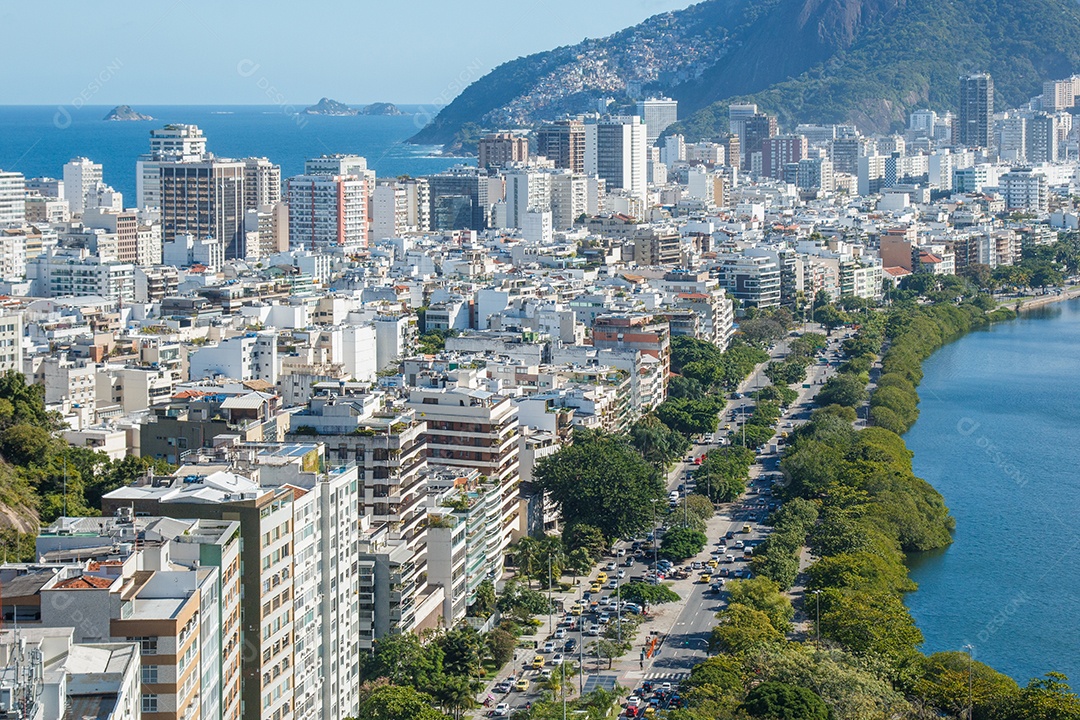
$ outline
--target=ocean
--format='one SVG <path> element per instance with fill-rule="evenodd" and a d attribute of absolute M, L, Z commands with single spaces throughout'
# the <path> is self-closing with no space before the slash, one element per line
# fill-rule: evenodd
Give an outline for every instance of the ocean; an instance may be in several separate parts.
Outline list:
<path fill-rule="evenodd" d="M 419 176 L 437 173 L 451 166 L 475 161 L 438 155 L 438 147 L 408 145 L 403 143 L 431 118 L 426 114 L 394 116 L 310 116 L 290 114 L 278 106 L 136 106 L 134 110 L 155 117 L 152 121 L 103 121 L 112 106 L 0 106 L 0 170 L 21 172 L 27 177 L 62 177 L 62 166 L 73 157 L 84 156 L 103 165 L 103 180 L 124 195 L 125 206 L 135 206 L 135 164 L 138 156 L 149 151 L 149 131 L 173 122 L 199 125 L 207 139 L 207 149 L 219 157 L 266 157 L 281 166 L 283 179 L 301 173 L 305 159 L 331 153 L 350 153 L 364 156 L 377 176 L 392 177 L 403 175 Z M 400 106 L 402 112 L 420 111 L 420 107 Z"/>
<path fill-rule="evenodd" d="M 923 364 L 924 378 L 919 388 L 921 417 L 904 438 L 914 457 L 914 470 L 941 492 L 957 521 L 953 545 L 942 551 L 910 559 L 911 575 L 920 587 L 905 600 L 925 638 L 924 652 L 962 650 L 970 644 L 974 657 L 1022 683 L 1051 671 L 1065 672 L 1076 686 L 1080 679 L 1080 622 L 1080 478 L 1080 382 L 1080 299 L 1030 312 L 1019 319 L 970 334 L 942 348 Z"/>

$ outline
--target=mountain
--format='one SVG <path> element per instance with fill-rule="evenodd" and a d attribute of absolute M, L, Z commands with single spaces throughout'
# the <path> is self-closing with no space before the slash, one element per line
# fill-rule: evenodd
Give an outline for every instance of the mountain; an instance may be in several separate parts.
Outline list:
<path fill-rule="evenodd" d="M 599 98 L 613 98 L 619 108 L 630 105 L 632 97 L 665 94 L 680 101 L 680 130 L 695 140 L 727 129 L 727 105 L 733 102 L 757 102 L 763 110 L 779 114 L 782 126 L 802 122 L 855 122 L 863 131 L 887 131 L 905 121 L 908 110 L 925 105 L 941 111 L 955 110 L 961 74 L 984 71 L 993 74 L 999 103 L 1013 107 L 1040 93 L 1042 80 L 1064 77 L 1080 70 L 1080 4 L 1075 0 L 984 0 L 976 4 L 959 0 L 708 0 L 683 10 L 661 14 L 613 35 L 512 60 L 471 84 L 410 141 L 424 144 L 451 142 L 467 122 L 491 128 L 532 125 L 563 114 L 593 111 Z"/>
<path fill-rule="evenodd" d="M 343 103 L 324 97 L 318 103 L 303 110 L 302 114 L 313 115 L 342 116 L 351 116 L 358 115 L 360 111 Z"/>
<path fill-rule="evenodd" d="M 106 121 L 140 121 L 153 120 L 153 117 L 136 111 L 128 105 L 121 105 L 112 109 L 103 119 Z"/>

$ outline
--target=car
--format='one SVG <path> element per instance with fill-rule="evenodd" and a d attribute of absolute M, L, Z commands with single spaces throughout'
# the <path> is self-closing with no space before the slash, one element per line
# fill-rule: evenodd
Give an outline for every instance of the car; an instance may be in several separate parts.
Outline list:
<path fill-rule="evenodd" d="M 615 570 L 617 566 L 616 562 L 612 561 L 606 564 L 605 569 L 608 573 Z"/>
<path fill-rule="evenodd" d="M 729 554 L 725 556 L 725 562 L 729 564 L 735 563 L 735 559 L 733 555 Z"/>
<path fill-rule="evenodd" d="M 568 653 L 573 652 L 576 648 L 577 644 L 577 640 L 574 638 L 568 638 L 565 643 L 563 647 L 563 651 Z"/>
<path fill-rule="evenodd" d="M 705 584 L 709 584 L 712 579 L 710 574 L 704 574 L 699 577 L 699 582 Z"/>
<path fill-rule="evenodd" d="M 730 574 L 728 568 L 720 568 L 717 574 L 721 577 L 728 577 Z"/>
<path fill-rule="evenodd" d="M 515 682 L 513 688 L 515 691 L 524 692 L 528 691 L 530 685 L 530 681 L 525 678 L 521 678 Z"/>
<path fill-rule="evenodd" d="M 575 616 L 579 616 L 583 613 L 583 608 L 580 604 L 576 604 L 571 607 L 571 614 Z"/>
<path fill-rule="evenodd" d="M 614 590 L 618 588 L 619 584 L 617 578 L 613 578 L 608 581 L 606 587 L 609 589 Z"/>
<path fill-rule="evenodd" d="M 501 682 L 494 686 L 493 690 L 495 693 L 499 693 L 504 694 L 509 692 L 513 687 L 513 682 L 510 680 L 506 680 Z"/>
<path fill-rule="evenodd" d="M 505 703 L 498 703 L 492 712 L 492 716 L 497 717 L 505 717 L 509 715 L 510 708 L 509 704 Z"/>
<path fill-rule="evenodd" d="M 735 543 L 735 547 L 741 549 L 745 547 L 746 545 L 744 541 L 743 540 L 739 540 Z"/>
<path fill-rule="evenodd" d="M 609 623 L 611 619 L 611 615 L 607 612 L 602 612 L 598 617 L 597 622 L 602 625 Z"/>
<path fill-rule="evenodd" d="M 553 639 L 565 639 L 566 635 L 566 628 L 557 628 L 553 634 Z"/>
<path fill-rule="evenodd" d="M 590 626 L 586 634 L 592 637 L 596 637 L 600 635 L 601 629 L 599 625 L 593 624 L 595 625 Z"/>
<path fill-rule="evenodd" d="M 637 695 L 630 695 L 627 699 L 626 706 L 637 706 L 641 704 L 641 698 Z"/>
<path fill-rule="evenodd" d="M 608 578 L 606 572 L 602 571 L 596 576 L 595 582 L 601 584 L 606 582 Z"/>
<path fill-rule="evenodd" d="M 556 651 L 553 655 L 550 661 L 551 664 L 556 666 L 562 663 L 564 659 L 562 654 Z"/>
<path fill-rule="evenodd" d="M 550 653 L 554 651 L 555 645 L 554 641 L 548 641 L 543 644 L 542 652 L 546 653 Z"/>
<path fill-rule="evenodd" d="M 711 559 L 706 563 L 708 567 L 712 569 L 716 569 L 718 567 L 719 563 L 716 559 Z"/>
<path fill-rule="evenodd" d="M 624 557 L 627 553 L 627 552 L 626 548 L 618 548 L 616 552 L 616 556 L 619 557 Z"/>
<path fill-rule="evenodd" d="M 748 534 L 752 532 L 752 528 L 750 524 L 744 524 L 741 532 L 745 534 Z"/>
<path fill-rule="evenodd" d="M 672 688 L 672 684 L 669 682 L 664 682 L 661 686 L 661 690 L 666 693 L 671 692 Z"/>
<path fill-rule="evenodd" d="M 702 563 L 699 561 L 696 561 L 692 562 L 691 567 L 694 570 L 700 570 L 702 567 Z"/>
<path fill-rule="evenodd" d="M 734 531 L 727 531 L 724 537 L 729 540 L 735 538 L 735 534 Z"/>
<path fill-rule="evenodd" d="M 602 587 L 599 582 L 595 582 L 590 586 L 589 591 L 591 593 L 598 593 L 602 591 Z"/>
<path fill-rule="evenodd" d="M 641 614 L 642 608 L 638 604 L 634 603 L 627 602 L 623 604 L 622 611 L 634 614 Z"/>

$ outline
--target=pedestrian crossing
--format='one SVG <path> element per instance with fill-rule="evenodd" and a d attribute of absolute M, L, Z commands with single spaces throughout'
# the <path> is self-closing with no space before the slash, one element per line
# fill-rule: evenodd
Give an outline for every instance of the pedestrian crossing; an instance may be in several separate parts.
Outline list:
<path fill-rule="evenodd" d="M 689 676 L 688 672 L 657 672 L 645 672 L 641 680 L 657 680 L 675 682 L 680 681 Z"/>

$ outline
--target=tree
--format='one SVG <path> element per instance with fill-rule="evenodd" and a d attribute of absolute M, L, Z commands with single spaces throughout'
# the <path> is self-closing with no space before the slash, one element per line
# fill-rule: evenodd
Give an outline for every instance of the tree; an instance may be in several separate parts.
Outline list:
<path fill-rule="evenodd" d="M 678 458 L 689 448 L 690 442 L 685 436 L 664 424 L 654 413 L 649 413 L 638 420 L 632 427 L 630 431 L 631 442 L 647 461 L 658 467 L 665 467 Z"/>
<path fill-rule="evenodd" d="M 584 522 L 599 528 L 607 540 L 632 536 L 650 526 L 655 518 L 654 503 L 662 502 L 665 495 L 664 481 L 658 469 L 646 461 L 623 437 L 602 433 L 575 437 L 575 443 L 540 461 L 535 470 L 535 480 L 539 490 L 546 491 L 559 509 L 565 526 Z"/>
<path fill-rule="evenodd" d="M 746 652 L 758 645 L 783 641 L 783 637 L 775 628 L 765 613 L 733 602 L 717 614 L 719 624 L 713 628 L 709 641 L 710 651 L 737 654 Z"/>
<path fill-rule="evenodd" d="M 628 639 L 621 642 L 613 639 L 602 637 L 589 645 L 591 653 L 595 657 L 599 657 L 607 660 L 608 669 L 612 668 L 613 660 L 625 654 L 630 650 L 632 646 Z"/>
<path fill-rule="evenodd" d="M 860 375 L 841 374 L 828 379 L 815 398 L 815 403 L 819 406 L 827 406 L 835 404 L 850 407 L 855 407 L 862 404 L 867 399 L 866 380 Z"/>
<path fill-rule="evenodd" d="M 49 431 L 40 427 L 23 423 L 9 426 L 0 432 L 0 455 L 11 464 L 22 467 L 47 461 L 54 440 Z"/>
<path fill-rule="evenodd" d="M 980 710 L 976 717 L 984 717 L 983 709 L 1005 698 L 1016 698 L 1021 690 L 1015 681 L 961 652 L 940 652 L 920 659 L 913 692 L 935 707 L 959 717 L 967 710 L 970 696 L 971 704 Z"/>
<path fill-rule="evenodd" d="M 412 688 L 394 685 L 385 685 L 368 694 L 359 704 L 357 717 L 366 720 L 445 720 L 448 716 L 432 707 L 433 701 L 431 697 Z"/>
<path fill-rule="evenodd" d="M 472 604 L 468 606 L 467 615 L 473 617 L 478 617 L 484 619 L 489 618 L 496 608 L 496 597 L 493 583 L 489 580 L 484 580 L 477 586 L 475 599 Z"/>
<path fill-rule="evenodd" d="M 708 540 L 707 536 L 703 532 L 687 528 L 673 528 L 666 532 L 661 540 L 660 553 L 673 561 L 681 561 L 694 556 L 701 552 Z"/>
<path fill-rule="evenodd" d="M 699 688 L 710 686 L 717 688 L 726 695 L 733 696 L 740 695 L 743 689 L 741 665 L 734 657 L 726 655 L 722 655 L 709 658 L 693 667 L 689 676 L 682 684 L 689 688 Z"/>
<path fill-rule="evenodd" d="M 417 687 L 426 687 L 443 672 L 443 655 L 441 647 L 436 643 L 423 644 L 418 636 L 412 633 L 386 635 L 376 641 L 372 655 L 368 658 L 363 676 L 370 679 L 385 677 L 395 684 L 407 684 Z"/>
<path fill-rule="evenodd" d="M 734 581 L 728 584 L 729 602 L 741 604 L 764 613 L 769 619 L 774 628 L 783 634 L 790 631 L 794 610 L 789 599 L 781 593 L 779 585 L 772 580 L 762 577 L 755 577 L 750 579 Z"/>
<path fill-rule="evenodd" d="M 875 656 L 895 666 L 909 661 L 917 655 L 916 648 L 924 640 L 899 596 L 889 594 L 874 594 L 858 591 L 839 591 L 828 589 L 820 594 L 820 636 L 833 640 L 857 655 Z"/>
<path fill-rule="evenodd" d="M 476 690 L 472 681 L 466 677 L 451 675 L 442 675 L 432 688 L 432 697 L 439 706 L 456 720 L 460 720 L 466 711 L 473 709 L 478 705 L 476 698 Z"/>
<path fill-rule="evenodd" d="M 1063 674 L 1051 672 L 1041 679 L 1033 679 L 1016 696 L 1007 696 L 994 703 L 988 715 L 993 720 L 1077 720 L 1080 716 L 1080 701 L 1067 684 L 1067 677 Z"/>
<path fill-rule="evenodd" d="M 484 638 L 485 647 L 488 655 L 497 666 L 501 667 L 513 659 L 517 641 L 514 635 L 501 628 L 494 628 L 487 633 Z"/>
<path fill-rule="evenodd" d="M 707 497 L 715 503 L 731 502 L 745 491 L 750 466 L 754 463 L 755 456 L 753 452 L 743 447 L 731 446 L 713 450 L 707 453 L 703 462 L 694 472 L 694 479 L 698 493 L 704 491 Z"/>
<path fill-rule="evenodd" d="M 443 654 L 443 669 L 446 674 L 460 676 L 471 676 L 477 674 L 480 667 L 484 645 L 483 638 L 477 630 L 468 624 L 463 624 L 439 634 L 436 641 Z"/>
<path fill-rule="evenodd" d="M 829 720 L 829 709 L 817 694 L 805 688 L 773 681 L 767 681 L 753 688 L 748 694 L 742 706 L 751 716 L 768 720 Z"/>
<path fill-rule="evenodd" d="M 703 494 L 693 493 L 686 496 L 680 503 L 675 512 L 686 512 L 703 520 L 707 520 L 713 517 L 716 512 L 715 507 L 710 499 Z"/>
<path fill-rule="evenodd" d="M 540 546 L 538 541 L 534 538 L 526 536 L 518 540 L 509 550 L 519 575 L 524 578 L 531 586 L 531 580 L 535 575 L 539 562 Z"/>
<path fill-rule="evenodd" d="M 830 332 L 835 328 L 850 322 L 850 317 L 843 311 L 833 305 L 828 305 L 815 311 L 815 320 L 826 327 Z"/>
<path fill-rule="evenodd" d="M 594 560 L 591 554 L 584 548 L 579 547 L 570 553 L 567 560 L 567 567 L 574 575 L 576 583 L 578 576 L 587 575 L 591 570 L 594 564 Z"/>
<path fill-rule="evenodd" d="M 571 553 L 577 550 L 584 550 L 594 561 L 602 556 L 608 545 L 603 533 L 598 527 L 584 523 L 578 523 L 566 528 L 562 536 L 567 549 Z"/>
<path fill-rule="evenodd" d="M 547 597 L 541 592 L 523 585 L 515 579 L 511 579 L 505 585 L 502 593 L 498 596 L 497 606 L 501 613 L 507 614 L 523 622 L 535 615 L 547 613 L 550 607 Z"/>
<path fill-rule="evenodd" d="M 668 586 L 663 584 L 651 584 L 640 582 L 631 582 L 620 587 L 620 595 L 626 601 L 636 603 L 646 608 L 650 606 L 672 602 L 677 602 L 682 598 Z"/>

